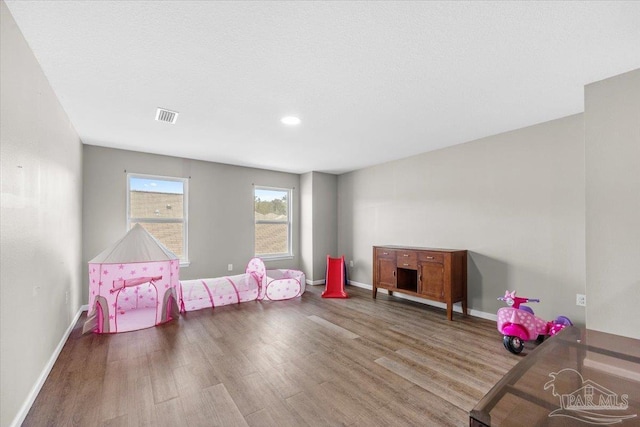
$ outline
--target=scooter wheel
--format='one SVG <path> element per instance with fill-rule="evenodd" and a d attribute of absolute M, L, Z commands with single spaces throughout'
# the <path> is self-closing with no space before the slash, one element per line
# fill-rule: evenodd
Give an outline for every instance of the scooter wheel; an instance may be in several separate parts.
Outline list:
<path fill-rule="evenodd" d="M 524 347 L 524 343 L 519 337 L 513 336 L 504 336 L 503 341 L 505 348 L 513 354 L 517 354 L 521 353 Z"/>
<path fill-rule="evenodd" d="M 569 318 L 565 316 L 559 316 L 555 319 L 555 323 L 557 323 L 566 326 L 572 326 L 573 324 Z"/>

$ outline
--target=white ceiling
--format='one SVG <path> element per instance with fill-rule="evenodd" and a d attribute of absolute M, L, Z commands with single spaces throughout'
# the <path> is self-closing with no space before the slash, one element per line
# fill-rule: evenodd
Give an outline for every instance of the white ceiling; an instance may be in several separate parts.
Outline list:
<path fill-rule="evenodd" d="M 313 171 L 341 173 L 558 118 L 583 111 L 583 85 L 640 67 L 640 2 L 466 2 L 334 1 L 284 2 L 126 1 L 5 1 L 84 143 L 90 144 L 297 173 Z M 180 112 L 176 125 L 154 121 L 157 106 Z M 303 122 L 295 128 L 279 123 L 283 115 L 298 115 Z"/>

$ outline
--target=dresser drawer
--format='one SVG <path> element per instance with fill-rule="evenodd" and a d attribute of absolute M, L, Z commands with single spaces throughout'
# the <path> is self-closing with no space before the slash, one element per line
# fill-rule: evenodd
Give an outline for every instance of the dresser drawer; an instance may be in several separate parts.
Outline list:
<path fill-rule="evenodd" d="M 419 260 L 422 262 L 427 262 L 444 263 L 444 255 L 443 253 L 435 252 L 421 251 L 419 254 Z"/>
<path fill-rule="evenodd" d="M 384 258 L 395 259 L 396 257 L 396 251 L 391 250 L 383 248 L 376 248 L 376 252 L 375 254 L 376 258 Z"/>
<path fill-rule="evenodd" d="M 396 251 L 396 262 L 398 268 L 413 269 L 417 269 L 417 253 L 412 251 Z"/>

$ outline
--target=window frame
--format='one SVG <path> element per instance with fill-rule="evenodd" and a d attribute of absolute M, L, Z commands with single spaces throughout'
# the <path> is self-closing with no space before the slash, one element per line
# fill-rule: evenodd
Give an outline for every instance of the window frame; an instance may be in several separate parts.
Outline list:
<path fill-rule="evenodd" d="M 134 173 L 126 173 L 126 231 L 128 232 L 131 228 L 131 224 L 137 222 L 160 223 L 170 223 L 174 224 L 179 223 L 183 223 L 183 258 L 180 258 L 180 267 L 186 267 L 190 265 L 188 253 L 188 209 L 189 179 L 187 178 L 157 175 Z M 130 217 L 131 207 L 130 195 L 131 193 L 131 178 L 152 179 L 150 180 L 181 182 L 183 185 L 183 218 L 162 218 Z"/>
<path fill-rule="evenodd" d="M 254 184 L 253 189 L 253 220 L 254 224 L 253 241 L 253 250 L 254 256 L 267 260 L 272 260 L 293 259 L 293 238 L 292 234 L 293 230 L 293 188 L 288 188 L 258 185 Z M 282 191 L 287 193 L 287 221 L 267 220 L 255 220 L 255 206 L 256 190 Z M 263 254 L 256 254 L 256 224 L 282 224 L 287 223 L 287 253 Z"/>

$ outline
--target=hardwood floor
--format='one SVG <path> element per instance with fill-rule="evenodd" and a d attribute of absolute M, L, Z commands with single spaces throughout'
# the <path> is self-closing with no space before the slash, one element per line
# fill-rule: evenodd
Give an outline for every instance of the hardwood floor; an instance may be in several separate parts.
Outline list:
<path fill-rule="evenodd" d="M 374 301 L 369 291 L 348 286 L 349 299 L 321 299 L 322 286 L 310 287 L 300 299 L 274 302 L 251 302 L 188 313 L 177 321 L 154 328 L 113 335 L 81 334 L 84 315 L 78 322 L 23 424 L 27 426 L 96 425 L 131 426 L 313 426 L 336 425 L 365 426 L 468 425 L 468 413 L 477 402 L 520 358 L 506 351 L 493 322 L 455 314 L 453 322 L 446 321 L 445 311 L 382 294 Z"/>

